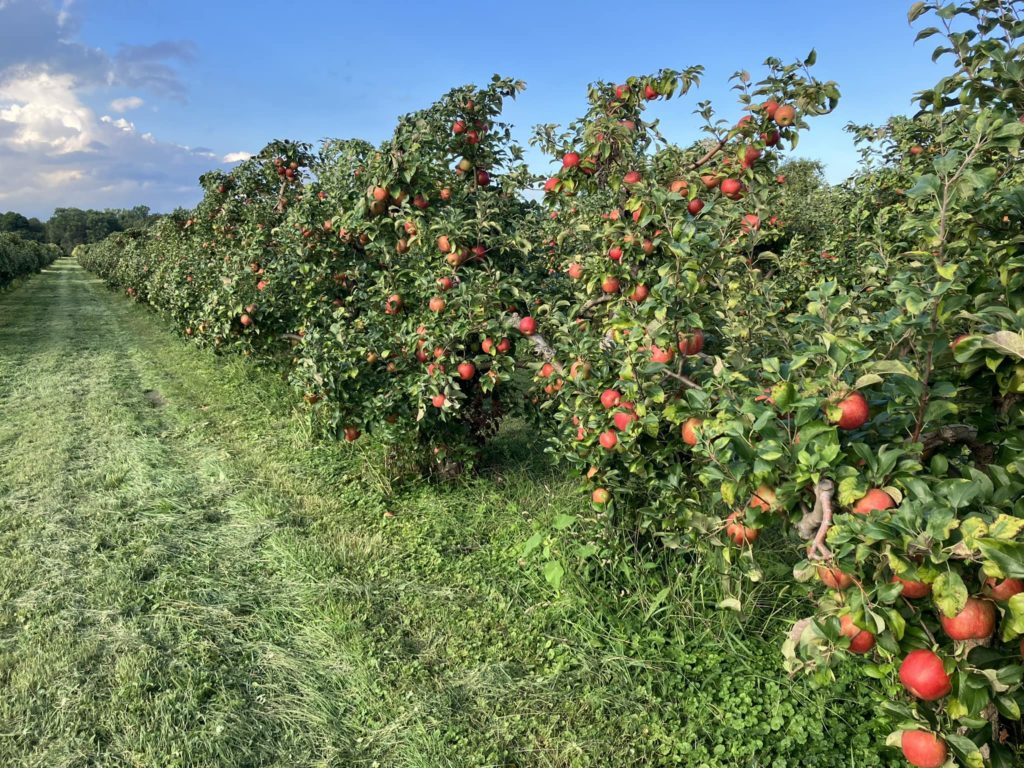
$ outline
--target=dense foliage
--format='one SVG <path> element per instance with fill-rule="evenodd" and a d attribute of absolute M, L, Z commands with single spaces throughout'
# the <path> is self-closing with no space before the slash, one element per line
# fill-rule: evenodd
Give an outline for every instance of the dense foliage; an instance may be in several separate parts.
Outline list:
<path fill-rule="evenodd" d="M 1022 3 L 978 0 L 957 4 L 915 3 L 909 17 L 935 19 L 917 38 L 943 37 L 934 55 L 953 58 L 952 74 L 918 97 L 920 113 L 879 126 L 851 127 L 863 149 L 865 166 L 843 186 L 828 189 L 813 163 L 779 163 L 812 118 L 834 108 L 839 90 L 810 76 L 814 55 L 791 66 L 770 59 L 760 81 L 738 72 L 739 111 L 721 120 L 707 101 L 698 105 L 706 136 L 685 148 L 666 143 L 645 110 L 699 85 L 700 67 L 592 85 L 587 114 L 563 130 L 543 125 L 534 140 L 562 166 L 544 185 L 544 209 L 523 199 L 529 178 L 499 112 L 521 84 L 497 78 L 487 89 L 457 88 L 430 109 L 403 118 L 389 143 L 326 142 L 315 156 L 308 146 L 277 142 L 230 174 L 209 174 L 200 207 L 164 219 L 150 234 L 123 234 L 82 252 L 83 263 L 129 293 L 168 312 L 188 336 L 284 365 L 322 427 L 349 440 L 372 431 L 426 468 L 447 473 L 463 466 L 509 408 L 520 407 L 548 431 L 552 452 L 584 472 L 594 504 L 590 521 L 567 519 L 527 547 L 547 553 L 546 572 L 556 587 L 567 566 L 589 571 L 621 560 L 622 542 L 646 552 L 711 546 L 737 589 L 721 606 L 743 613 L 742 586 L 763 579 L 755 553 L 761 530 L 773 525 L 800 559 L 793 572 L 814 615 L 797 623 L 784 647 L 787 666 L 830 681 L 833 662 L 861 655 L 865 674 L 878 681 L 879 709 L 897 729 L 890 740 L 914 765 L 1012 765 L 1019 746 L 1024 615 L 1024 177 L 1020 156 L 1024 114 Z M 577 534 L 575 552 L 556 544 L 568 529 Z"/>
<path fill-rule="evenodd" d="M 61 255 L 59 250 L 51 245 L 44 245 L 33 240 L 25 240 L 13 234 L 0 232 L 0 288 L 4 287 L 17 278 L 37 272 L 50 264 Z"/>

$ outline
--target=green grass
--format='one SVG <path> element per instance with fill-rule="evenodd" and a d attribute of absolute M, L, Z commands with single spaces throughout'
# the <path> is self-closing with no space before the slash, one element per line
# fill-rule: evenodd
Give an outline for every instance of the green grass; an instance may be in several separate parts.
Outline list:
<path fill-rule="evenodd" d="M 781 591 L 786 563 L 776 563 L 745 617 L 724 616 L 705 606 L 718 592 L 709 561 L 660 565 L 643 585 L 625 576 L 587 581 L 570 571 L 559 593 L 547 586 L 536 561 L 519 559 L 523 542 L 557 515 L 582 511 L 574 480 L 545 462 L 522 431 L 503 434 L 480 476 L 449 485 L 416 484 L 392 490 L 380 470 L 380 446 L 315 443 L 281 378 L 236 359 L 218 358 L 173 336 L 153 313 L 109 292 L 66 259 L 0 298 L 0 766 L 67 766 L 380 766 L 384 768 L 463 766 L 867 766 L 887 764 L 878 747 L 883 736 L 848 682 L 822 692 L 782 674 L 777 645 L 796 602 Z M 644 617 L 664 578 L 671 594 L 650 621 Z"/>

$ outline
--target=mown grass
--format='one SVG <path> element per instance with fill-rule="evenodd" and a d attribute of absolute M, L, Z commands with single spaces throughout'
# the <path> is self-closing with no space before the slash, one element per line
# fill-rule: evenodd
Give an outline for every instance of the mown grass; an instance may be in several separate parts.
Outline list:
<path fill-rule="evenodd" d="M 448 485 L 414 484 L 392 489 L 380 471 L 380 446 L 315 443 L 281 379 L 236 359 L 217 358 L 174 337 L 152 313 L 109 292 L 74 264 L 63 261 L 0 300 L 0 766 L 365 766 L 433 768 L 443 766 L 870 766 L 887 764 L 878 730 L 852 684 L 842 682 L 825 691 L 783 676 L 777 647 L 796 600 L 784 592 L 786 563 L 768 559 L 765 580 L 740 618 L 713 611 L 720 576 L 700 557 L 590 581 L 570 571 L 558 593 L 549 587 L 535 561 L 520 558 L 523 542 L 558 515 L 582 512 L 575 482 L 545 460 L 526 433 L 503 434 L 479 476 Z M 665 583 L 671 593 L 649 619 L 652 598 Z"/>

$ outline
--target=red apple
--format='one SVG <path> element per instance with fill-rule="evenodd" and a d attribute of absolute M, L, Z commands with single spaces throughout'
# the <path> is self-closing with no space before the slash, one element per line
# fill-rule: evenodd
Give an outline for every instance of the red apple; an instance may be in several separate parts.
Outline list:
<path fill-rule="evenodd" d="M 836 423 L 840 429 L 848 430 L 857 429 L 867 422 L 869 415 L 869 407 L 866 398 L 859 392 L 855 392 L 840 401 L 837 405 L 841 412 L 841 416 Z"/>
<path fill-rule="evenodd" d="M 924 582 L 905 580 L 893 574 L 891 581 L 902 585 L 901 595 L 908 599 L 919 599 L 927 596 L 931 594 L 932 588 L 930 584 Z"/>
<path fill-rule="evenodd" d="M 852 586 L 853 580 L 850 576 L 838 568 L 819 565 L 816 568 L 817 574 L 822 583 L 829 588 L 839 590 L 844 590 Z"/>
<path fill-rule="evenodd" d="M 603 488 L 597 488 L 592 493 L 592 501 L 594 504 L 601 505 L 606 504 L 610 499 L 610 495 L 609 491 Z"/>
<path fill-rule="evenodd" d="M 687 209 L 690 214 L 694 216 L 701 212 L 704 206 L 704 202 L 700 198 L 695 198 L 690 200 L 687 206 Z"/>
<path fill-rule="evenodd" d="M 905 758 L 913 768 L 940 768 L 947 763 L 948 756 L 946 742 L 930 732 L 919 730 L 901 732 L 901 747 Z"/>
<path fill-rule="evenodd" d="M 578 153 L 574 152 L 568 152 L 562 157 L 563 168 L 573 168 L 579 165 L 580 161 L 580 157 Z"/>
<path fill-rule="evenodd" d="M 847 614 L 842 616 L 840 620 L 841 630 L 841 634 L 846 637 L 850 638 L 850 644 L 848 649 L 851 653 L 862 654 L 868 653 L 874 647 L 876 642 L 874 634 L 866 630 L 862 630 L 854 624 L 850 616 Z"/>
<path fill-rule="evenodd" d="M 696 446 L 700 440 L 696 430 L 702 425 L 703 420 L 696 417 L 691 417 L 684 422 L 681 429 L 681 434 L 683 442 L 690 446 Z"/>
<path fill-rule="evenodd" d="M 639 303 L 645 300 L 649 295 L 649 288 L 643 284 L 638 284 L 631 293 L 629 297 L 633 302 Z"/>
<path fill-rule="evenodd" d="M 1015 595 L 1024 592 L 1024 581 L 1013 578 L 1008 578 L 998 581 L 994 578 L 988 578 L 985 583 L 985 587 L 984 592 L 986 596 L 998 601 L 1006 601 Z"/>
<path fill-rule="evenodd" d="M 613 261 L 617 262 L 621 260 L 623 253 L 621 246 L 614 246 L 609 249 L 608 253 L 608 257 Z"/>
<path fill-rule="evenodd" d="M 614 430 L 606 430 L 599 435 L 599 444 L 606 450 L 611 450 L 616 446 L 618 439 Z"/>
<path fill-rule="evenodd" d="M 623 182 L 627 185 L 633 185 L 639 183 L 641 180 L 641 174 L 637 171 L 630 171 L 625 174 L 623 178 Z"/>
<path fill-rule="evenodd" d="M 446 306 L 446 302 L 443 298 L 435 296 L 430 299 L 428 304 L 430 312 L 438 313 L 442 312 Z"/>
<path fill-rule="evenodd" d="M 633 413 L 627 410 L 623 410 L 615 413 L 613 417 L 613 421 L 617 429 L 624 432 L 634 420 L 635 422 L 638 418 L 635 413 Z"/>
<path fill-rule="evenodd" d="M 740 511 L 733 511 L 727 518 L 726 533 L 736 546 L 742 546 L 747 544 L 751 544 L 759 537 L 759 530 L 743 525 Z"/>
<path fill-rule="evenodd" d="M 650 359 L 652 363 L 667 364 L 671 363 L 674 358 L 674 351 L 671 347 L 665 348 L 661 348 L 656 345 L 652 345 L 650 349 Z"/>
<path fill-rule="evenodd" d="M 432 397 L 432 403 L 434 407 L 439 408 L 443 408 L 446 402 L 446 396 L 443 394 L 437 394 Z"/>
<path fill-rule="evenodd" d="M 600 399 L 601 403 L 605 409 L 610 409 L 615 407 L 620 403 L 621 395 L 617 390 L 611 389 L 607 389 L 601 394 Z"/>
<path fill-rule="evenodd" d="M 946 633 L 951 639 L 960 641 L 974 639 L 983 640 L 988 638 L 995 632 L 996 616 L 996 607 L 991 601 L 970 597 L 965 606 L 955 617 L 948 617 L 940 611 L 939 619 Z"/>
<path fill-rule="evenodd" d="M 743 186 L 741 182 L 737 179 L 731 178 L 727 178 L 721 181 L 720 187 L 721 193 L 730 199 L 735 200 L 742 196 Z"/>
<path fill-rule="evenodd" d="M 535 319 L 529 316 L 526 316 L 521 319 L 518 326 L 519 331 L 524 335 L 533 335 L 536 331 L 536 323 Z"/>
<path fill-rule="evenodd" d="M 457 370 L 460 378 L 467 381 L 472 379 L 476 373 L 476 369 L 472 362 L 466 361 L 460 363 Z"/>
<path fill-rule="evenodd" d="M 576 262 L 572 262 L 566 271 L 571 279 L 576 280 L 582 278 L 584 271 L 582 265 Z"/>
<path fill-rule="evenodd" d="M 852 509 L 853 513 L 862 515 L 866 515 L 873 511 L 890 509 L 895 507 L 896 503 L 889 494 L 882 490 L 877 488 L 871 489 L 855 503 Z"/>
<path fill-rule="evenodd" d="M 775 114 L 773 116 L 775 123 L 781 127 L 787 127 L 792 125 L 795 121 L 795 110 L 793 106 L 789 105 L 781 105 L 775 110 Z"/>
<path fill-rule="evenodd" d="M 615 276 L 606 276 L 603 281 L 601 286 L 604 293 L 609 294 L 614 294 L 619 292 L 620 288 L 620 281 Z"/>
<path fill-rule="evenodd" d="M 360 430 L 353 426 L 346 426 L 343 431 L 344 433 L 344 439 L 349 442 L 353 442 L 359 438 L 361 434 Z"/>
<path fill-rule="evenodd" d="M 950 678 L 945 671 L 942 659 L 931 650 L 923 649 L 918 649 L 910 652 L 902 662 L 899 671 L 899 677 L 902 684 L 909 693 L 919 699 L 926 701 L 935 701 L 949 694 L 952 689 Z"/>
<path fill-rule="evenodd" d="M 775 490 L 768 485 L 762 484 L 756 490 L 748 502 L 748 508 L 757 508 L 766 512 L 770 511 L 777 505 L 777 496 Z"/>
<path fill-rule="evenodd" d="M 689 355 L 696 355 L 703 349 L 705 337 L 702 329 L 692 329 L 690 332 L 682 337 L 678 345 L 679 350 L 682 354 Z"/>

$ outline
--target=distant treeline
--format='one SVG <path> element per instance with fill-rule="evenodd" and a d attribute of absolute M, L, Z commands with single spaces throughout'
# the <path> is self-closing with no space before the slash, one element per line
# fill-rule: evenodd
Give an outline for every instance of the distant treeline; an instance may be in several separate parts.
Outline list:
<path fill-rule="evenodd" d="M 152 214 L 147 206 L 137 206 L 129 209 L 85 210 L 74 208 L 57 208 L 49 220 L 44 222 L 36 218 L 28 218 L 19 213 L 11 211 L 0 214 L 0 233 L 8 232 L 30 241 L 56 244 L 67 255 L 76 245 L 101 241 L 112 233 L 129 229 L 146 227 L 158 218 L 158 214 Z"/>

